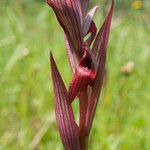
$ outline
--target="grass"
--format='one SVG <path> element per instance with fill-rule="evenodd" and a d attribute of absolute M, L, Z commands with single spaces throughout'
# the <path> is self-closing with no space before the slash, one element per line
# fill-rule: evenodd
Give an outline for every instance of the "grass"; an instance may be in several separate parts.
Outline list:
<path fill-rule="evenodd" d="M 55 58 L 66 85 L 68 86 L 71 76 L 71 71 L 67 62 L 62 31 L 57 22 L 52 11 L 43 3 L 31 2 L 20 4 L 16 1 L 13 5 L 9 4 L 4 4 L 0 6 L 0 82 L 0 150 L 12 150 L 21 149 L 25 150 L 32 149 L 51 149 L 60 150 L 62 147 L 55 123 L 53 101 L 53 94 L 49 63 L 49 50 L 52 49 Z M 150 122 L 149 118 L 150 94 L 150 80 L 149 76 L 150 68 L 149 66 L 150 62 L 150 40 L 148 37 L 150 33 L 147 10 L 139 11 L 130 10 L 127 14 L 116 14 L 113 21 L 108 51 L 107 64 L 107 80 L 103 90 L 91 133 L 90 144 L 90 149 L 97 150 L 101 149 L 106 150 L 150 150 Z M 132 72 L 127 76 L 120 72 L 121 68 L 130 60 L 134 62 L 135 66 Z M 94 19 L 99 21 L 99 15 Z"/>

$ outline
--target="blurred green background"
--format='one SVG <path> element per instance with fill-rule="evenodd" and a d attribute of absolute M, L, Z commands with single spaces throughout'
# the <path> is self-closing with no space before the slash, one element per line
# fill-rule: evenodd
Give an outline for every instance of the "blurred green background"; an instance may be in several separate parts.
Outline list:
<path fill-rule="evenodd" d="M 68 64 L 65 51 L 63 36 L 63 32 L 58 23 L 53 12 L 43 0 L 0 0 L 0 150 L 61 150 L 62 148 L 57 128 L 55 122 L 53 102 L 53 94 L 49 63 L 49 50 L 52 49 L 56 61 L 65 83 L 68 86 L 71 76 L 71 71 Z M 90 138 L 90 150 L 150 150 L 150 0 L 139 1 L 135 0 L 116 0 L 115 12 L 111 28 L 107 59 L 107 78 L 102 92 L 101 99 L 98 106 Z M 94 19 L 99 27 L 107 11 L 110 0 L 92 0 L 90 7 L 96 4 L 100 5 L 100 9 Z M 78 105 L 76 100 L 74 104 L 76 116 L 78 116 L 77 109 Z"/>

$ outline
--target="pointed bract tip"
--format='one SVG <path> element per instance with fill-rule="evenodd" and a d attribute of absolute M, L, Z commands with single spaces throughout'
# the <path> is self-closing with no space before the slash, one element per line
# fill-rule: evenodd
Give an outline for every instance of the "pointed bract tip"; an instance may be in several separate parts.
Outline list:
<path fill-rule="evenodd" d="M 50 59 L 53 58 L 52 51 L 50 49 Z"/>
<path fill-rule="evenodd" d="M 52 64 L 50 65 L 55 64 L 54 58 L 51 50 L 50 51 L 50 62 Z"/>

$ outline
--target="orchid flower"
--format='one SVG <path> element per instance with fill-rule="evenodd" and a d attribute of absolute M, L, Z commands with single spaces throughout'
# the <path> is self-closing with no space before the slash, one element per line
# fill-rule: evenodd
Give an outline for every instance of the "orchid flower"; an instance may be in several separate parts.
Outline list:
<path fill-rule="evenodd" d="M 114 6 L 114 0 L 112 0 L 111 6 L 106 17 L 102 26 L 98 32 L 95 24 L 93 20 L 93 17 L 98 7 L 97 5 L 87 13 L 87 9 L 89 4 L 89 0 L 47 0 L 48 5 L 52 8 L 55 14 L 60 25 L 63 29 L 65 37 L 66 50 L 70 66 L 72 70 L 73 76 L 68 89 L 65 87 L 64 83 L 55 63 L 52 53 L 50 53 L 50 63 L 51 67 L 52 77 L 54 92 L 54 101 L 56 120 L 62 142 L 65 150 L 88 150 L 88 140 L 93 120 L 101 91 L 105 68 L 106 58 L 106 51 L 108 43 L 109 34 L 111 22 Z M 80 99 L 79 100 L 79 125 L 76 123 L 72 107 L 72 103 L 76 98 Z"/>

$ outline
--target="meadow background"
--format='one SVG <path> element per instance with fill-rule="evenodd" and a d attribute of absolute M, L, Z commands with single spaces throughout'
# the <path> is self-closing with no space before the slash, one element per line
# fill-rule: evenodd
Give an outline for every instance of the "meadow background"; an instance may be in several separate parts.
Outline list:
<path fill-rule="evenodd" d="M 71 78 L 71 71 L 67 62 L 65 51 L 63 36 L 63 32 L 58 23 L 53 12 L 43 0 L 0 0 L 0 150 L 61 150 L 62 148 L 57 128 L 55 122 L 53 100 L 53 94 L 49 63 L 49 51 L 52 50 L 59 69 L 67 87 Z M 111 28 L 107 59 L 107 78 L 105 83 L 97 110 L 90 138 L 90 150 L 150 150 L 150 0 L 139 1 L 133 0 L 116 0 L 115 12 Z M 100 5 L 100 9 L 94 19 L 99 27 L 106 13 L 110 1 L 106 0 L 92 0 L 90 8 L 95 4 Z M 76 116 L 78 116 L 77 109 L 78 105 L 77 100 L 74 104 Z M 125 66 L 129 72 L 127 76 L 121 69 Z"/>

